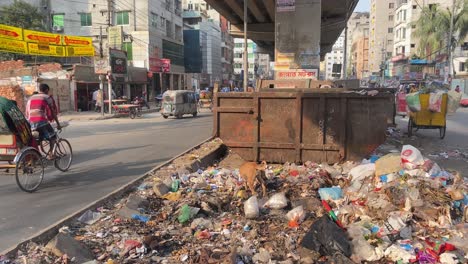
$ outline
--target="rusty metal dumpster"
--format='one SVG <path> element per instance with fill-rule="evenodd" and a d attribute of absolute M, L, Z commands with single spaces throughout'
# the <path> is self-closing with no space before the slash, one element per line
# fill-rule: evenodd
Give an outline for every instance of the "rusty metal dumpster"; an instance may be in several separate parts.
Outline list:
<path fill-rule="evenodd" d="M 276 163 L 313 161 L 333 163 L 345 160 L 360 160 L 385 141 L 388 124 L 393 122 L 393 95 L 389 93 L 380 93 L 375 96 L 365 96 L 349 91 L 331 89 L 326 92 L 308 89 L 307 91 L 301 90 L 292 90 L 276 92 L 238 93 L 217 93 L 214 102 L 214 136 L 220 137 L 227 146 L 246 160 L 258 161 L 263 160 Z"/>

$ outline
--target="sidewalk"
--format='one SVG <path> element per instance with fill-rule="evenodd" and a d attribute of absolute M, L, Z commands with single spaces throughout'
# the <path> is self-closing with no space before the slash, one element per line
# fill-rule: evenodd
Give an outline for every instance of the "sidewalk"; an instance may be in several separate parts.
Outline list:
<path fill-rule="evenodd" d="M 60 121 L 82 121 L 103 120 L 121 117 L 127 115 L 117 114 L 110 114 L 106 113 L 103 117 L 100 112 L 86 111 L 88 112 L 69 112 L 61 113 L 59 116 Z M 151 109 L 146 109 L 142 110 L 142 113 L 145 114 L 150 113 L 159 112 L 160 108 L 149 108 Z"/>

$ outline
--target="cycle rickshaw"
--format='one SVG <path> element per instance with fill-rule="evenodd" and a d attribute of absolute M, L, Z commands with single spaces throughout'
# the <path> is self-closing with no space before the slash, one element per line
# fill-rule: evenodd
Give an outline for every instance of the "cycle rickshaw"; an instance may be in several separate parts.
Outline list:
<path fill-rule="evenodd" d="M 56 142 L 52 150 L 48 141 L 40 141 L 37 131 L 32 131 L 28 122 L 23 114 L 15 104 L 17 103 L 0 96 L 0 168 L 9 173 L 14 170 L 16 181 L 20 189 L 26 192 L 32 192 L 36 191 L 42 182 L 44 175 L 45 167 L 49 162 L 53 162 L 55 167 L 59 170 L 65 172 L 70 168 L 73 157 L 71 145 L 66 139 L 60 137 L 58 132 Z"/>

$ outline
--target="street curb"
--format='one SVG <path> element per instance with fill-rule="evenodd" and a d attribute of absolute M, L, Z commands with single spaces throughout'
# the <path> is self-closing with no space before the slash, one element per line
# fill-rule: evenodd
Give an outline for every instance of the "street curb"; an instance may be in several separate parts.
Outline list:
<path fill-rule="evenodd" d="M 128 113 L 127 115 L 123 114 L 113 114 L 111 115 L 100 116 L 92 117 L 86 117 L 80 118 L 80 116 L 78 115 L 69 115 L 69 117 L 67 118 L 63 118 L 64 121 L 69 121 L 67 122 L 74 121 L 95 121 L 106 120 L 116 118 L 124 117 L 128 117 Z M 156 113 L 160 111 L 160 108 L 151 108 L 153 109 L 142 110 L 142 114 Z"/>
<path fill-rule="evenodd" d="M 112 192 L 89 204 L 77 211 L 65 217 L 39 232 L 33 235 L 14 246 L 0 253 L 0 256 L 6 256 L 10 258 L 14 258 L 18 250 L 23 246 L 30 242 L 34 242 L 40 244 L 44 244 L 45 241 L 48 241 L 54 237 L 62 226 L 65 226 L 71 223 L 86 211 L 100 206 L 106 202 L 124 195 L 131 190 L 147 177 L 151 175 L 156 171 L 170 164 L 177 159 L 189 153 L 194 150 L 199 148 L 204 144 L 214 139 L 212 136 L 197 145 L 188 149 L 165 162 L 159 165 L 135 179 Z M 222 143 L 220 146 L 209 153 L 190 164 L 190 168 L 199 168 L 202 166 L 207 166 L 221 157 L 227 151 L 227 147 Z"/>

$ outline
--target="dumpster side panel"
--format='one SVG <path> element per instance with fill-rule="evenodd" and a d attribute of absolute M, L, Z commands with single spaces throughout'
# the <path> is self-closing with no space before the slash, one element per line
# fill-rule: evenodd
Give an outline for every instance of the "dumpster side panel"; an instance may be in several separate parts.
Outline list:
<path fill-rule="evenodd" d="M 309 161 L 335 163 L 345 159 L 358 160 L 369 154 L 376 148 L 385 141 L 385 134 L 387 127 L 387 121 L 392 115 L 393 95 L 379 95 L 372 97 L 340 92 L 309 92 L 297 91 L 293 92 L 228 93 L 221 93 L 216 96 L 214 123 L 215 135 L 220 137 L 227 146 L 246 160 L 274 162 L 279 163 Z"/>
<path fill-rule="evenodd" d="M 389 99 L 385 98 L 374 98 L 370 99 L 366 98 L 354 98 L 348 100 L 347 137 L 347 143 L 346 147 L 347 159 L 354 160 L 359 160 L 371 153 L 381 144 L 385 141 L 386 136 L 388 112 L 385 106 L 388 106 Z"/>

